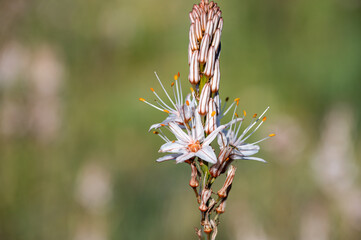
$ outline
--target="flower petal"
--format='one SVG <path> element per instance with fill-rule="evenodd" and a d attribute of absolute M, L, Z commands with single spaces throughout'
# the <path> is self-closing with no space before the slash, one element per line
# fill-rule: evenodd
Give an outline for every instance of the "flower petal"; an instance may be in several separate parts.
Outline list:
<path fill-rule="evenodd" d="M 210 134 L 207 137 L 204 141 L 203 144 L 203 146 L 207 146 L 208 145 L 214 140 L 218 133 L 227 127 L 227 125 L 221 125 Z"/>
<path fill-rule="evenodd" d="M 241 145 L 237 146 L 237 150 L 236 151 L 245 156 L 250 156 L 256 154 L 260 149 L 261 148 L 257 145 L 247 144 L 243 144 L 245 145 Z"/>
<path fill-rule="evenodd" d="M 182 152 L 181 150 L 187 147 L 185 146 L 187 145 L 185 145 L 178 141 L 174 142 L 168 142 L 162 145 L 159 151 L 160 152 L 168 152 L 177 153 Z"/>
<path fill-rule="evenodd" d="M 255 157 L 246 157 L 241 155 L 235 154 L 231 156 L 231 159 L 236 160 L 253 160 L 262 162 L 266 163 L 268 162 L 263 159 Z"/>
<path fill-rule="evenodd" d="M 204 147 L 196 152 L 195 155 L 203 160 L 213 164 L 217 163 L 217 158 L 212 147 L 210 146 L 204 146 Z"/>
<path fill-rule="evenodd" d="M 195 156 L 195 153 L 191 152 L 187 152 L 183 154 L 176 158 L 176 163 L 180 163 L 185 161 Z"/>
<path fill-rule="evenodd" d="M 156 161 L 159 162 L 161 162 L 169 160 L 174 160 L 179 156 L 182 154 L 168 154 L 170 155 L 166 155 L 157 159 Z"/>
<path fill-rule="evenodd" d="M 175 123 L 174 122 L 170 122 L 169 125 L 170 129 L 174 135 L 175 135 L 177 139 L 186 143 L 190 142 L 191 140 L 189 136 Z"/>
<path fill-rule="evenodd" d="M 204 129 L 202 123 L 200 114 L 196 111 L 194 112 L 195 118 L 195 139 L 201 142 L 203 141 L 204 137 Z"/>

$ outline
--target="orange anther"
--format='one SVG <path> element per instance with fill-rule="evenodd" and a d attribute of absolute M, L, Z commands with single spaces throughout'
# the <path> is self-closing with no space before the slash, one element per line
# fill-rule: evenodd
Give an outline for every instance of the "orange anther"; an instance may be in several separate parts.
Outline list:
<path fill-rule="evenodd" d="M 139 98 L 140 101 L 145 102 L 145 99 L 143 98 Z"/>
<path fill-rule="evenodd" d="M 153 131 L 153 134 L 159 134 L 159 132 L 155 131 Z"/>
<path fill-rule="evenodd" d="M 166 109 L 163 110 L 163 111 L 169 114 L 170 112 Z"/>
<path fill-rule="evenodd" d="M 188 100 L 186 100 L 186 105 L 189 106 L 190 104 Z"/>
<path fill-rule="evenodd" d="M 272 137 L 276 135 L 273 133 L 268 135 L 270 136 L 268 137 Z"/>
<path fill-rule="evenodd" d="M 215 116 L 216 112 L 217 111 L 213 111 L 211 115 L 212 117 Z"/>
<path fill-rule="evenodd" d="M 166 125 L 164 124 L 159 124 L 163 127 Z"/>
<path fill-rule="evenodd" d="M 244 109 L 243 112 L 244 116 L 246 116 L 246 111 Z"/>
<path fill-rule="evenodd" d="M 238 119 L 238 114 L 236 113 L 235 114 L 235 115 Z"/>
<path fill-rule="evenodd" d="M 171 85 L 172 88 L 174 86 L 174 82 L 172 82 Z"/>
<path fill-rule="evenodd" d="M 256 112 L 253 116 L 253 118 L 256 118 L 257 116 Z"/>
<path fill-rule="evenodd" d="M 178 80 L 178 75 L 176 75 L 178 74 L 174 75 L 174 80 Z"/>
<path fill-rule="evenodd" d="M 262 121 L 264 121 L 262 122 L 266 121 L 267 118 L 265 117 L 267 116 L 263 117 Z"/>
<path fill-rule="evenodd" d="M 152 88 L 149 89 L 153 92 L 154 92 L 156 91 Z"/>

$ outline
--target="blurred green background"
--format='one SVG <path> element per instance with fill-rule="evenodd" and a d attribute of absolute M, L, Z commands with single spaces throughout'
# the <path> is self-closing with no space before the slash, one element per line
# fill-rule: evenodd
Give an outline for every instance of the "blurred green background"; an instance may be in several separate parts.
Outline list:
<path fill-rule="evenodd" d="M 156 164 L 161 139 L 147 132 L 149 126 L 166 116 L 138 101 L 139 97 L 154 99 L 149 87 L 160 89 L 153 72 L 157 72 L 167 86 L 175 73 L 180 72 L 184 91 L 189 90 L 187 55 L 189 22 L 188 13 L 195 2 L 188 0 L 184 1 L 64 0 L 1 0 L 0 8 L 0 240 L 33 240 L 72 239 L 77 240 L 134 239 L 196 239 L 193 228 L 199 224 L 199 214 L 192 190 L 188 185 L 190 170 L 188 165 L 170 163 Z M 360 136 L 361 82 L 361 3 L 357 0 L 296 0 L 292 1 L 266 0 L 219 1 L 224 20 L 221 60 L 221 97 L 241 97 L 240 107 L 251 113 L 263 111 L 267 106 L 271 106 L 267 121 L 251 140 L 256 140 L 272 132 L 278 136 L 261 144 L 262 150 L 258 155 L 270 163 L 236 162 L 238 169 L 225 215 L 221 216 L 219 239 L 289 240 L 361 239 L 361 141 Z"/>

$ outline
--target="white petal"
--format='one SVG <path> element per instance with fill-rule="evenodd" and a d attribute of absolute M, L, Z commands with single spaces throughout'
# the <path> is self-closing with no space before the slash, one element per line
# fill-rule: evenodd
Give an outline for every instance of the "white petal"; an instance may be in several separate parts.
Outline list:
<path fill-rule="evenodd" d="M 154 129 L 159 129 L 157 128 L 161 127 L 161 123 L 159 123 L 151 125 L 148 131 L 149 132 Z"/>
<path fill-rule="evenodd" d="M 185 161 L 195 156 L 195 153 L 191 152 L 186 152 L 188 153 L 185 153 L 176 158 L 176 163 L 180 163 Z"/>
<path fill-rule="evenodd" d="M 159 162 L 161 162 L 169 160 L 174 160 L 179 156 L 182 154 L 168 154 L 170 155 L 166 155 L 157 159 L 156 161 Z"/>
<path fill-rule="evenodd" d="M 175 142 L 169 142 L 162 145 L 159 151 L 160 152 L 169 152 L 178 153 L 183 151 L 181 150 L 187 147 L 183 144 L 177 141 Z"/>
<path fill-rule="evenodd" d="M 170 129 L 177 139 L 184 142 L 190 142 L 191 140 L 189 136 L 175 123 L 174 122 L 170 122 L 169 125 Z"/>
<path fill-rule="evenodd" d="M 195 128 L 196 134 L 195 139 L 201 142 L 203 141 L 204 137 L 204 129 L 202 123 L 200 114 L 199 114 L 196 110 L 194 114 L 195 116 Z"/>
<path fill-rule="evenodd" d="M 255 157 L 245 157 L 242 159 L 247 160 L 253 160 L 262 162 L 266 163 L 268 162 L 263 159 Z"/>
<path fill-rule="evenodd" d="M 260 147 L 258 145 L 246 144 L 245 145 L 241 145 L 237 146 L 238 151 L 243 155 L 246 156 L 250 156 L 256 154 L 260 149 Z"/>
<path fill-rule="evenodd" d="M 204 141 L 203 144 L 203 146 L 207 146 L 208 145 L 214 140 L 218 133 L 227 127 L 226 125 L 222 125 L 220 126 L 216 129 L 209 135 L 207 137 Z"/>
<path fill-rule="evenodd" d="M 213 164 L 217 163 L 217 158 L 212 147 L 210 146 L 206 146 L 204 147 L 195 153 L 195 155 L 203 160 Z"/>

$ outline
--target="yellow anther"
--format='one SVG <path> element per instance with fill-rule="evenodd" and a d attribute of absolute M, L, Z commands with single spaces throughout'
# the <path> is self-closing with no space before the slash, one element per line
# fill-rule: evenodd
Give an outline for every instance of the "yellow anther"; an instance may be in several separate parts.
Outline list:
<path fill-rule="evenodd" d="M 172 82 L 171 85 L 172 88 L 174 86 L 174 82 Z"/>
<path fill-rule="evenodd" d="M 191 86 L 190 89 L 193 94 L 194 92 L 194 90 Z"/>
<path fill-rule="evenodd" d="M 235 115 L 238 119 L 238 114 L 236 113 L 235 114 Z"/>
<path fill-rule="evenodd" d="M 153 134 L 159 134 L 159 132 L 155 131 L 153 131 Z"/>
<path fill-rule="evenodd" d="M 174 78 L 175 81 L 178 80 L 178 75 L 176 74 L 175 73 Z"/>
<path fill-rule="evenodd" d="M 190 104 L 188 100 L 186 100 L 186 105 L 189 106 Z"/>
<path fill-rule="evenodd" d="M 272 137 L 276 135 L 273 133 L 268 135 L 270 136 L 268 137 Z"/>
<path fill-rule="evenodd" d="M 211 115 L 212 117 L 215 116 L 216 112 L 217 111 L 213 111 Z"/>
<path fill-rule="evenodd" d="M 247 111 L 243 110 L 243 115 L 246 116 L 246 112 Z"/>
<path fill-rule="evenodd" d="M 175 143 L 175 140 L 173 140 L 172 143 Z"/>
<path fill-rule="evenodd" d="M 257 116 L 256 112 L 253 116 L 253 118 L 256 118 Z"/>
<path fill-rule="evenodd" d="M 235 101 L 238 107 L 239 103 L 240 98 L 237 98 L 233 101 Z"/>
<path fill-rule="evenodd" d="M 164 127 L 166 125 L 164 124 L 160 124 L 160 126 Z"/>
<path fill-rule="evenodd" d="M 163 110 L 163 111 L 169 114 L 170 112 L 166 109 Z"/>
<path fill-rule="evenodd" d="M 265 117 L 267 116 L 263 117 L 262 121 L 264 121 L 262 122 L 266 121 L 267 118 Z"/>
<path fill-rule="evenodd" d="M 140 101 L 144 102 L 147 101 L 143 98 L 139 98 Z"/>
<path fill-rule="evenodd" d="M 149 89 L 153 92 L 154 92 L 156 91 L 152 88 Z"/>

